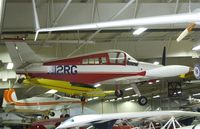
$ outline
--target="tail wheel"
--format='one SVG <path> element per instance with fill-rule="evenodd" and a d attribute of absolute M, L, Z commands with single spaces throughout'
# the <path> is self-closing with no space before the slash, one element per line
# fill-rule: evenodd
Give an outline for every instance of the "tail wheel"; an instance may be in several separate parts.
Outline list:
<path fill-rule="evenodd" d="M 55 113 L 54 112 L 50 112 L 49 115 L 53 117 L 54 115 L 55 117 Z"/>
<path fill-rule="evenodd" d="M 115 96 L 118 98 L 123 96 L 123 91 L 121 90 L 115 90 Z"/>
<path fill-rule="evenodd" d="M 44 119 L 49 119 L 49 117 L 48 116 L 44 116 Z"/>
<path fill-rule="evenodd" d="M 147 104 L 148 101 L 146 97 L 142 96 L 141 95 L 138 99 L 138 101 L 139 105 L 143 106 Z"/>

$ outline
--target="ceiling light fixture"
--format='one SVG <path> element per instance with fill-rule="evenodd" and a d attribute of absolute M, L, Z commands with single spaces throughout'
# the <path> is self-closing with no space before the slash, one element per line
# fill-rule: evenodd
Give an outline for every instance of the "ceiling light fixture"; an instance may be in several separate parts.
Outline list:
<path fill-rule="evenodd" d="M 55 90 L 52 90 L 54 89 L 48 91 L 44 94 L 54 94 L 59 91 Z"/>
<path fill-rule="evenodd" d="M 138 96 L 138 94 L 134 94 L 134 95 L 131 96 L 134 97 Z"/>
<path fill-rule="evenodd" d="M 142 27 L 140 28 L 139 28 L 134 31 L 133 30 L 133 35 L 139 35 L 148 29 L 143 27 Z"/>
<path fill-rule="evenodd" d="M 200 50 L 200 45 L 196 46 L 191 49 L 194 51 L 196 51 Z"/>
<path fill-rule="evenodd" d="M 102 84 L 98 83 L 93 86 L 96 88 L 102 86 L 100 85 Z"/>
<path fill-rule="evenodd" d="M 157 65 L 161 64 L 157 61 L 156 61 L 152 64 Z"/>
<path fill-rule="evenodd" d="M 131 87 L 127 88 L 124 90 L 127 91 L 134 89 Z"/>
<path fill-rule="evenodd" d="M 160 95 L 155 95 L 157 96 L 153 96 L 153 98 L 160 98 Z"/>
<path fill-rule="evenodd" d="M 126 99 L 131 97 L 129 96 L 127 96 L 123 98 L 125 98 Z"/>
<path fill-rule="evenodd" d="M 7 64 L 7 69 L 12 69 L 14 65 L 14 64 L 10 62 L 10 63 Z"/>
<path fill-rule="evenodd" d="M 93 100 L 95 100 L 99 98 L 100 97 L 94 97 Z"/>
<path fill-rule="evenodd" d="M 86 101 L 90 101 L 94 99 L 90 98 Z"/>
<path fill-rule="evenodd" d="M 7 81 L 7 78 L 3 78 L 2 81 L 5 82 Z"/>

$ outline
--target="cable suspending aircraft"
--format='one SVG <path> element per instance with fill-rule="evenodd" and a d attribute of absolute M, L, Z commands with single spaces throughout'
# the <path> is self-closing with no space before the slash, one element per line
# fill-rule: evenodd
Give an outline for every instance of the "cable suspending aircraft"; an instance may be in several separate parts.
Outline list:
<path fill-rule="evenodd" d="M 188 66 L 178 65 L 170 65 L 166 66 L 162 65 L 157 65 L 150 63 L 142 62 L 138 61 L 125 52 L 120 50 L 110 50 L 88 54 L 67 58 L 63 59 L 59 59 L 48 61 L 43 62 L 33 51 L 25 42 L 6 42 L 6 45 L 10 54 L 12 60 L 16 69 L 16 73 L 20 75 L 24 75 L 25 78 L 22 77 L 18 79 L 19 83 L 25 82 L 24 83 L 28 82 L 33 85 L 38 84 L 47 86 L 52 84 L 44 81 L 44 80 L 57 81 L 59 82 L 58 85 L 51 86 L 49 88 L 58 90 L 62 92 L 66 92 L 72 88 L 76 87 L 78 92 L 82 93 L 82 96 L 87 96 L 85 92 L 80 89 L 84 87 L 86 88 L 95 89 L 94 85 L 98 83 L 105 84 L 116 85 L 115 94 L 117 97 L 121 97 L 123 95 L 123 91 L 117 85 L 126 84 L 130 84 L 139 97 L 138 101 L 140 105 L 145 105 L 147 102 L 147 98 L 141 95 L 141 94 L 135 83 L 138 83 L 150 81 L 162 78 L 178 76 L 181 74 L 189 73 L 190 69 Z M 71 85 L 65 88 L 66 84 L 70 84 Z M 165 62 L 165 57 L 163 58 L 163 62 Z M 165 56 L 165 49 L 163 55 Z M 92 92 L 91 90 L 87 92 Z"/>

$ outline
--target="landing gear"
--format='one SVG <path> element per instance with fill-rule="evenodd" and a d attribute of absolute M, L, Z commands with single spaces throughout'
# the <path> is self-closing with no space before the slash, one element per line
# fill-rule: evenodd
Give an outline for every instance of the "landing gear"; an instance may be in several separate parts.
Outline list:
<path fill-rule="evenodd" d="M 44 119 L 49 119 L 49 116 L 44 116 Z"/>
<path fill-rule="evenodd" d="M 146 97 L 142 96 L 141 95 L 138 99 L 138 104 L 142 106 L 146 105 L 148 101 Z"/>
<path fill-rule="evenodd" d="M 83 96 L 82 98 L 81 96 L 81 102 L 85 102 L 86 100 L 87 99 Z"/>
<path fill-rule="evenodd" d="M 138 104 L 142 106 L 146 105 L 148 102 L 147 98 L 141 95 L 141 94 L 136 84 L 134 83 L 130 85 L 132 86 L 135 93 L 139 96 L 138 100 Z"/>
<path fill-rule="evenodd" d="M 118 98 L 123 96 L 123 91 L 121 90 L 115 90 L 115 96 Z"/>

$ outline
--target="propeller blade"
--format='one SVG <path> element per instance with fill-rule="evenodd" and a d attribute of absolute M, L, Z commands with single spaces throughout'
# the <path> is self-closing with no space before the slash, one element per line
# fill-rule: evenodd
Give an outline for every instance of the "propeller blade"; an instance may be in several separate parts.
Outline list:
<path fill-rule="evenodd" d="M 178 42 L 179 42 L 189 34 L 189 32 L 193 31 L 192 30 L 196 25 L 197 24 L 193 23 L 189 25 L 179 36 L 176 40 Z"/>

